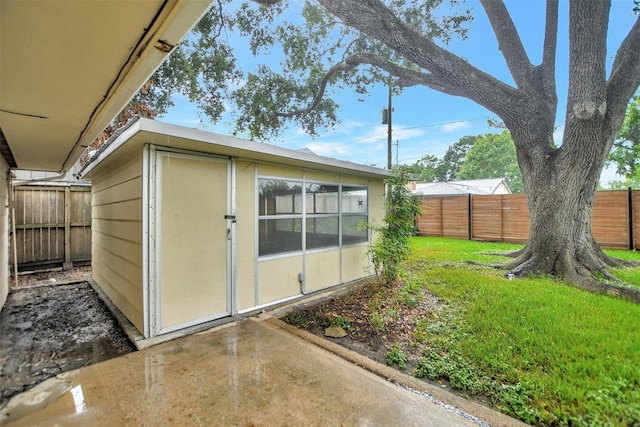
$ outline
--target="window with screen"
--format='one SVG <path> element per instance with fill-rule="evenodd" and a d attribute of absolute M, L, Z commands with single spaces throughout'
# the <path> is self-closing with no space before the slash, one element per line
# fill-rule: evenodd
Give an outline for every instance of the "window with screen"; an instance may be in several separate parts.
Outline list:
<path fill-rule="evenodd" d="M 368 222 L 368 186 L 356 186 L 327 183 L 291 180 L 260 178 L 258 184 L 259 256 L 265 256 L 326 248 L 338 247 L 342 244 L 367 242 L 369 233 L 361 224 Z"/>
<path fill-rule="evenodd" d="M 341 194 L 342 206 L 342 240 L 343 244 L 355 243 L 368 241 L 368 230 L 360 225 L 368 221 L 368 190 L 366 186 L 347 186 L 343 185 Z"/>
<path fill-rule="evenodd" d="M 296 181 L 265 179 L 260 179 L 258 184 L 259 242 L 259 256 L 298 251 L 302 251 L 302 182 Z"/>
<path fill-rule="evenodd" d="M 306 188 L 306 249 L 313 249 L 339 246 L 339 186 L 334 184 L 307 183 Z"/>

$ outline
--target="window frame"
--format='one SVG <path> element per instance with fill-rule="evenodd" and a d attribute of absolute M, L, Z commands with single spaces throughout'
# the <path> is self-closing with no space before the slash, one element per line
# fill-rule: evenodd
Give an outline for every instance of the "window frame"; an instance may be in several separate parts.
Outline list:
<path fill-rule="evenodd" d="M 256 199 L 258 206 L 256 206 L 256 251 L 259 260 L 296 256 L 307 253 L 337 250 L 345 247 L 369 244 L 371 240 L 371 234 L 367 228 L 365 239 L 354 241 L 344 242 L 344 217 L 365 216 L 367 224 L 370 220 L 370 196 L 371 186 L 369 180 L 365 183 L 354 183 L 347 181 L 343 181 L 342 177 L 336 182 L 313 179 L 291 177 L 258 174 L 256 176 Z M 261 222 L 267 220 L 284 220 L 301 221 L 301 229 L 300 233 L 301 243 L 300 249 L 296 249 L 260 254 L 261 242 Z M 301 188 L 299 212 L 296 213 L 296 200 L 298 193 L 292 195 L 292 206 L 294 213 L 271 214 L 265 213 L 261 214 L 261 183 L 265 181 L 283 181 L 291 183 L 300 184 Z M 338 225 L 337 234 L 337 242 L 333 244 L 315 246 L 310 249 L 307 241 L 308 235 L 308 220 L 324 219 L 337 218 Z M 320 192 L 307 191 L 313 185 L 323 185 L 337 187 L 337 212 L 320 213 L 314 212 L 308 212 L 309 194 L 324 194 Z M 365 192 L 365 202 L 362 213 L 352 212 L 343 212 L 344 197 L 343 188 L 355 188 Z M 315 203 L 314 211 L 318 210 Z"/>

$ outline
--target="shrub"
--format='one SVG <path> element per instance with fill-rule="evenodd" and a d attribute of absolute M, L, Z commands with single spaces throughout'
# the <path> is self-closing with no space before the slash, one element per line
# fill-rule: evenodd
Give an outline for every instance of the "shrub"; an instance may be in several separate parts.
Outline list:
<path fill-rule="evenodd" d="M 410 256 L 409 237 L 415 234 L 415 227 L 414 223 L 416 216 L 420 214 L 420 201 L 410 193 L 406 186 L 410 180 L 408 171 L 403 168 L 397 168 L 392 170 L 386 181 L 387 189 L 386 203 L 387 213 L 383 221 L 385 225 L 378 227 L 368 224 L 369 228 L 379 233 L 379 237 L 372 245 L 369 251 L 377 276 L 382 278 L 387 284 L 396 280 L 400 272 L 400 264 Z"/>

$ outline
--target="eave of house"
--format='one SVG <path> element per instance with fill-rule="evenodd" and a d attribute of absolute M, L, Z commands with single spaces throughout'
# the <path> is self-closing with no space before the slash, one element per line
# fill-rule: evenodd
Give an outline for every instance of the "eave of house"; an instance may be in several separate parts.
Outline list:
<path fill-rule="evenodd" d="M 133 152 L 139 152 L 144 144 L 148 144 L 180 150 L 225 156 L 262 162 L 343 174 L 371 179 L 381 180 L 388 176 L 387 170 L 317 155 L 307 151 L 293 150 L 272 145 L 245 140 L 152 120 L 140 118 L 130 123 L 110 139 L 80 174 L 85 179 L 90 179 L 96 167 L 100 169 L 121 163 L 131 156 Z"/>
<path fill-rule="evenodd" d="M 54 1 L 0 0 L 0 151 L 11 168 L 60 172 L 68 170 L 84 150 L 120 111 L 209 7 L 212 0 Z"/>

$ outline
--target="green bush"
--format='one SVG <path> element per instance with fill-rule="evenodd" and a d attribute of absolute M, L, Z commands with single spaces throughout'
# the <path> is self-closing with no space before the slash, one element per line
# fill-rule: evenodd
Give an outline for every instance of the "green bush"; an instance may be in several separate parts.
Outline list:
<path fill-rule="evenodd" d="M 387 188 L 386 203 L 387 213 L 384 218 L 384 226 L 378 227 L 368 224 L 371 229 L 379 234 L 378 238 L 372 245 L 369 251 L 377 276 L 387 283 L 392 283 L 397 279 L 400 273 L 401 263 L 407 259 L 411 253 L 408 239 L 415 234 L 415 217 L 420 214 L 420 201 L 412 195 L 407 186 L 410 180 L 409 171 L 403 168 L 392 169 L 390 176 L 386 180 Z"/>

